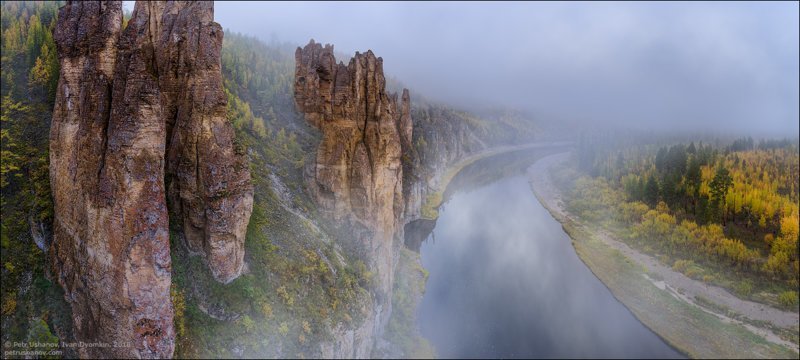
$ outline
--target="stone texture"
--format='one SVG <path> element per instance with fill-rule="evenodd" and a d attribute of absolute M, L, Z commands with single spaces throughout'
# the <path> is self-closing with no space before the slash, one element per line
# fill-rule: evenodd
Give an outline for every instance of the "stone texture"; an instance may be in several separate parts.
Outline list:
<path fill-rule="evenodd" d="M 405 208 L 403 180 L 404 157 L 413 158 L 411 143 L 412 127 L 408 90 L 404 90 L 401 98 L 387 93 L 381 58 L 368 51 L 364 54 L 356 53 L 348 65 L 337 63 L 333 53 L 333 46 L 317 44 L 313 41 L 296 51 L 295 102 L 298 109 L 322 134 L 315 158 L 307 172 L 308 187 L 320 211 L 352 231 L 371 270 L 376 273 L 377 281 L 374 328 L 373 334 L 380 335 L 391 312 L 391 296 L 397 247 L 402 236 L 402 225 Z"/>
<path fill-rule="evenodd" d="M 169 295 L 171 270 L 165 176 L 170 179 L 169 194 L 184 225 L 190 248 L 204 254 L 214 275 L 222 282 L 237 277 L 242 268 L 244 235 L 252 206 L 252 189 L 245 160 L 233 150 L 233 131 L 224 118 L 225 102 L 218 59 L 223 33 L 213 19 L 212 2 L 138 2 L 126 29 L 121 35 L 122 6 L 120 1 L 74 1 L 61 8 L 54 35 L 61 67 L 50 137 L 50 174 L 54 205 L 54 235 L 51 252 L 53 272 L 73 310 L 75 340 L 102 343 L 107 346 L 79 348 L 80 357 L 153 358 L 171 357 L 174 347 L 173 312 Z"/>
<path fill-rule="evenodd" d="M 233 143 L 234 131 L 226 119 L 226 97 L 223 91 L 220 57 L 223 35 L 221 26 L 213 21 L 213 2 L 173 2 L 167 6 L 162 2 L 147 2 L 142 5 L 151 8 L 151 13 L 163 14 L 155 45 L 156 62 L 164 116 L 168 133 L 166 165 L 169 205 L 182 221 L 186 243 L 192 252 L 204 255 L 215 279 L 225 283 L 230 282 L 241 274 L 244 263 L 244 240 L 253 202 L 253 188 L 250 182 L 249 164 L 243 154 L 237 154 Z"/>
<path fill-rule="evenodd" d="M 75 336 L 78 341 L 102 343 L 108 347 L 83 347 L 78 349 L 81 357 L 170 357 L 174 348 L 173 313 L 169 297 L 171 274 L 167 210 L 164 199 L 163 176 L 164 127 L 158 119 L 157 93 L 154 82 L 143 75 L 131 80 L 127 106 L 113 99 L 115 93 L 123 95 L 126 89 L 113 82 L 115 70 L 118 66 L 118 48 L 122 13 L 121 2 L 73 2 L 62 8 L 54 35 L 62 65 L 51 131 L 50 152 L 51 183 L 55 207 L 53 255 L 56 278 L 65 290 L 65 296 L 73 310 Z"/>

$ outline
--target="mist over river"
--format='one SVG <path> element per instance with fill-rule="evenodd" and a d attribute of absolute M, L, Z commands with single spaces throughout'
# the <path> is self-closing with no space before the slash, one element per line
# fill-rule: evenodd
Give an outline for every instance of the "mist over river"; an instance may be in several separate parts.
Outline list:
<path fill-rule="evenodd" d="M 636 319 L 591 272 L 575 253 L 568 236 L 535 197 L 525 176 L 515 170 L 509 174 L 489 169 L 505 159 L 501 156 L 473 164 L 457 175 L 449 190 L 449 199 L 442 208 L 432 232 L 422 244 L 420 249 L 423 265 L 430 273 L 424 296 L 418 309 L 420 331 L 435 347 L 439 356 L 444 358 L 481 357 L 523 358 L 528 357 L 567 357 L 677 358 L 682 356 Z M 468 186 L 466 177 L 480 180 Z M 486 180 L 487 173 L 502 178 Z"/>

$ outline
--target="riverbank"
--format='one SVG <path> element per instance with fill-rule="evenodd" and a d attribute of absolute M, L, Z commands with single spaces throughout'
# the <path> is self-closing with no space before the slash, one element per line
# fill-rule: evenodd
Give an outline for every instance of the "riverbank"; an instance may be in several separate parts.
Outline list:
<path fill-rule="evenodd" d="M 551 177 L 552 169 L 565 163 L 568 157 L 567 152 L 542 158 L 527 170 L 533 192 L 542 204 L 563 227 L 570 236 L 577 254 L 592 271 L 637 318 L 671 345 L 693 358 L 733 357 L 738 358 L 796 358 L 798 354 L 797 335 L 798 314 L 740 299 L 721 288 L 702 283 L 659 263 L 656 259 L 629 247 L 604 230 L 583 222 L 568 212 L 562 201 L 561 191 Z"/>
<path fill-rule="evenodd" d="M 479 160 L 505 153 L 530 149 L 568 145 L 572 142 L 546 142 L 542 143 L 531 143 L 520 145 L 496 147 L 486 149 L 463 159 L 448 168 L 438 179 L 435 183 L 429 186 L 433 189 L 425 198 L 421 206 L 421 218 L 429 220 L 435 220 L 438 216 L 438 208 L 441 204 L 443 200 L 443 195 L 448 185 L 455 175 L 459 173 L 465 167 Z"/>

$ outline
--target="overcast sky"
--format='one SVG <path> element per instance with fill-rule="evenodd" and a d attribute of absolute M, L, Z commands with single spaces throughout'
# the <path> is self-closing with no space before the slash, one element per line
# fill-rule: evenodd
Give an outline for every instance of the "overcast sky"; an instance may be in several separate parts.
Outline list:
<path fill-rule="evenodd" d="M 589 3 L 377 2 L 373 3 L 353 2 L 216 2 L 215 18 L 225 29 L 304 45 L 312 38 L 319 42 L 334 44 L 338 53 L 371 50 L 383 58 L 386 71 L 426 97 L 456 104 L 478 104 L 508 106 L 528 110 L 543 118 L 565 118 L 618 125 L 660 129 L 688 128 L 706 130 L 755 131 L 796 135 L 798 131 L 799 84 L 798 9 L 797 2 L 769 3 Z"/>

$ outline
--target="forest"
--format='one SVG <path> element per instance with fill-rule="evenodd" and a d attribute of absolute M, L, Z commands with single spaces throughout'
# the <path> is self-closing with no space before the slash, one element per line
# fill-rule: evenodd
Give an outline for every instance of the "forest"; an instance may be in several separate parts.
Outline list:
<path fill-rule="evenodd" d="M 615 140 L 612 146 L 603 139 L 582 138 L 575 161 L 577 171 L 584 176 L 575 181 L 568 205 L 586 219 L 603 224 L 628 242 L 648 253 L 658 255 L 661 260 L 690 277 L 729 288 L 741 296 L 775 304 L 792 309 L 798 305 L 798 174 L 798 145 L 796 139 L 761 140 L 757 142 L 750 137 L 729 140 L 711 139 L 693 141 L 666 139 L 636 143 Z"/>
<path fill-rule="evenodd" d="M 3 2 L 0 20 L 2 32 L 0 51 L 2 58 L 2 74 L 1 78 L 2 113 L 0 117 L 0 136 L 2 164 L 0 171 L 0 184 L 2 219 L 0 223 L 0 238 L 2 270 L 2 332 L 12 339 L 47 342 L 59 339 L 53 334 L 58 328 L 68 333 L 71 328 L 71 316 L 60 287 L 46 278 L 45 241 L 50 235 L 53 214 L 48 171 L 49 129 L 59 71 L 59 65 L 52 35 L 60 2 Z"/>

